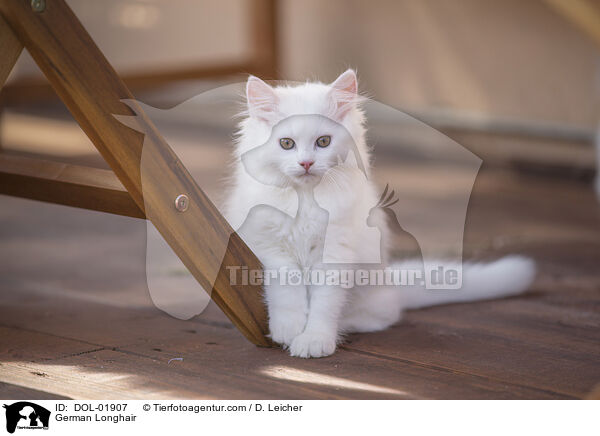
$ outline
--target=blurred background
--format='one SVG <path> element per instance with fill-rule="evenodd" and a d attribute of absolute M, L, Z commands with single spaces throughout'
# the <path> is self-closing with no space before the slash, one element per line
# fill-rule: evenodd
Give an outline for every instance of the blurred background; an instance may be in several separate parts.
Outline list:
<path fill-rule="evenodd" d="M 539 170 L 567 172 L 590 180 L 595 160 L 590 145 L 598 118 L 600 86 L 600 3 L 595 0 L 562 1 L 558 0 L 454 1 L 379 0 L 374 2 L 347 0 L 316 1 L 180 0 L 165 2 L 154 0 L 109 0 L 101 3 L 85 0 L 72 0 L 68 2 L 110 62 L 131 87 L 137 97 L 152 104 L 170 106 L 192 96 L 204 88 L 243 79 L 246 72 L 270 79 L 331 81 L 347 67 L 358 69 L 362 91 L 383 103 L 405 111 L 446 132 L 487 159 L 529 162 Z M 11 89 L 3 91 L 5 105 L 27 105 L 27 101 L 53 95 L 51 90 L 38 85 L 41 77 L 34 62 L 24 53 L 10 78 Z M 163 88 L 160 96 L 148 93 Z"/>
<path fill-rule="evenodd" d="M 540 270 L 533 288 L 523 297 L 462 308 L 437 308 L 411 315 L 398 329 L 353 340 L 349 347 L 410 362 L 437 362 L 445 368 L 476 375 L 476 381 L 420 373 L 412 380 L 408 371 L 371 361 L 367 371 L 346 352 L 320 363 L 280 362 L 300 368 L 394 388 L 410 397 L 443 398 L 584 398 L 600 379 L 598 370 L 600 318 L 600 211 L 593 187 L 597 161 L 594 145 L 600 110 L 600 0 L 167 0 L 70 0 L 66 1 L 138 100 L 159 109 L 169 109 L 205 91 L 244 81 L 250 73 L 269 80 L 331 82 L 349 66 L 358 71 L 360 91 L 386 105 L 409 114 L 458 142 L 484 160 L 469 203 L 464 236 L 464 255 L 470 259 L 495 258 L 511 252 L 534 257 Z M 39 359 L 30 369 L 51 375 L 48 391 L 55 395 L 111 398 L 116 395 L 197 396 L 200 392 L 208 398 L 289 396 L 290 389 L 279 391 L 259 363 L 264 358 L 235 333 L 216 307 L 184 324 L 157 311 L 149 297 L 146 279 L 146 223 L 141 220 L 0 195 L 0 328 L 12 332 L 2 362 L 16 362 L 12 374 L 0 379 L 0 392 L 20 393 L 9 385 L 35 387 L 20 369 L 21 362 Z M 109 169 L 24 50 L 0 95 L 0 155 L 40 160 Z M 368 114 L 370 142 L 374 147 L 375 180 L 382 186 L 392 182 L 409 219 L 428 223 L 435 233 L 465 182 L 465 168 L 447 156 L 421 156 L 420 135 L 398 129 L 394 119 L 377 110 Z M 219 205 L 241 98 L 190 104 L 174 118 L 159 110 L 149 114 L 203 189 Z M 194 356 L 197 373 L 174 376 L 153 364 L 169 351 L 168 357 Z M 227 382 L 211 385 L 219 377 L 221 361 L 234 366 L 231 372 L 260 373 L 257 385 Z M 102 387 L 76 383 L 65 377 L 53 384 L 53 374 L 101 380 Z M 171 342 L 183 332 L 206 336 L 192 347 L 186 338 Z M 42 344 L 65 339 L 77 342 L 77 351 L 61 342 L 48 351 Z M 379 391 L 343 391 L 334 394 L 383 396 Z M 102 351 L 80 357 L 76 353 L 92 344 Z M 311 385 L 316 397 L 327 394 L 327 387 Z M 203 362 L 206 347 L 221 358 Z M 38 325 L 55 340 L 40 336 Z M 38 363 L 52 354 L 52 363 Z M 38 344 L 23 350 L 22 343 Z M 271 359 L 286 359 L 282 352 Z M 216 342 L 230 344 L 218 349 Z"/>

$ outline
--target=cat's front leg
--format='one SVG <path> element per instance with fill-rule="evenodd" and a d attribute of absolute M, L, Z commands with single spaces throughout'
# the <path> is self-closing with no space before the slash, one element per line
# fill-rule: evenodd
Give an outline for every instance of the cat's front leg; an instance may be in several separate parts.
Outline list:
<path fill-rule="evenodd" d="M 290 355 L 305 358 L 315 358 L 327 356 L 334 353 L 337 346 L 339 317 L 346 300 L 346 291 L 342 288 L 338 286 L 311 286 L 309 290 L 310 307 L 306 326 L 303 332 L 292 340 L 290 347 Z"/>
<path fill-rule="evenodd" d="M 286 284 L 286 281 L 279 277 L 275 280 L 272 280 L 270 284 L 265 286 L 265 296 L 269 318 L 269 327 L 271 339 L 285 347 L 289 347 L 295 337 L 302 333 L 306 325 L 308 312 L 308 298 L 306 286 L 304 284 L 294 285 Z"/>

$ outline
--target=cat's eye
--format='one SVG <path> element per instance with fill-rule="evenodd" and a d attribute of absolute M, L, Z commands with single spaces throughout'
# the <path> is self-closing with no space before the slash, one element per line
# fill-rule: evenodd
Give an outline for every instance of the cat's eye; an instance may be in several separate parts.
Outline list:
<path fill-rule="evenodd" d="M 281 138 L 279 141 L 280 145 L 283 149 L 288 150 L 293 148 L 295 144 L 294 140 L 290 138 Z"/>
<path fill-rule="evenodd" d="M 316 145 L 323 148 L 328 146 L 329 144 L 330 146 L 331 138 L 330 136 L 322 136 L 318 138 L 316 142 Z"/>

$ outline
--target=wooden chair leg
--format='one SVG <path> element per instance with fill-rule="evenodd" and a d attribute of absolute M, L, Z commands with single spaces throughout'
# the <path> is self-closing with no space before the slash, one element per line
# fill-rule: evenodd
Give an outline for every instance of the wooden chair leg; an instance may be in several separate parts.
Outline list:
<path fill-rule="evenodd" d="M 11 28 L 0 14 L 0 89 L 4 86 L 8 77 L 19 57 L 23 49 L 23 45 L 14 34 Z M 0 95 L 0 118 L 1 118 L 4 104 Z M 2 151 L 2 143 L 0 137 L 0 151 Z"/>
<path fill-rule="evenodd" d="M 8 77 L 19 57 L 23 48 L 23 44 L 20 42 L 2 16 L 0 16 L 0 88 L 4 85 Z"/>
<path fill-rule="evenodd" d="M 135 115 L 121 100 L 134 98 L 63 0 L 46 1 L 45 11 L 37 12 L 33 11 L 28 0 L 0 0 L 0 12 L 46 76 L 57 93 L 85 132 L 105 159 L 139 208 L 151 221 L 189 270 L 205 289 L 212 289 L 212 298 L 246 337 L 257 345 L 268 346 L 266 312 L 259 286 L 243 286 L 230 283 L 228 265 L 260 269 L 260 263 L 196 183 L 152 123 L 138 106 L 135 111 L 146 137 L 118 122 L 112 114 Z M 175 198 L 183 194 L 189 198 L 189 208 L 184 212 L 177 211 L 174 204 Z M 142 190 L 141 150 L 144 150 L 144 185 Z"/>

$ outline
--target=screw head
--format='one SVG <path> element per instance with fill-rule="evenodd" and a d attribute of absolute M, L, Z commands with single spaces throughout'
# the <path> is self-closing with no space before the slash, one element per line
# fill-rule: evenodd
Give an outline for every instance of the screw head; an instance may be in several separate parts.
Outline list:
<path fill-rule="evenodd" d="M 175 208 L 180 212 L 184 212 L 188 209 L 189 205 L 189 199 L 187 195 L 182 194 L 178 196 L 177 196 L 175 200 Z"/>
<path fill-rule="evenodd" d="M 46 7 L 46 1 L 44 0 L 31 0 L 31 6 L 33 10 L 34 11 L 39 13 L 44 11 Z"/>

